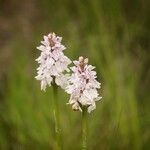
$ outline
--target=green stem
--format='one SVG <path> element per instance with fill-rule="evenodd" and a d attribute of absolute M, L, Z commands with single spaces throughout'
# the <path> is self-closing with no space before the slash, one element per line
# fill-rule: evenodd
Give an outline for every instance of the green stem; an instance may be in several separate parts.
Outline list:
<path fill-rule="evenodd" d="M 82 150 L 87 150 L 87 108 L 85 107 L 83 107 L 82 112 Z"/>
<path fill-rule="evenodd" d="M 60 120 L 59 112 L 58 103 L 58 87 L 54 82 L 53 87 L 53 92 L 54 100 L 53 98 L 54 104 L 53 112 L 54 114 L 55 128 L 55 133 L 56 141 L 57 147 L 56 145 L 57 150 L 62 150 L 62 140 L 61 135 Z"/>

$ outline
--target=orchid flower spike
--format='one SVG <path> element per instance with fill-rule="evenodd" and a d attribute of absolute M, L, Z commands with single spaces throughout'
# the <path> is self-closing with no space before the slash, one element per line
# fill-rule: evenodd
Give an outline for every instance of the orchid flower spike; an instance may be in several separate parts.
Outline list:
<path fill-rule="evenodd" d="M 41 51 L 41 55 L 35 60 L 38 62 L 39 66 L 37 69 L 37 76 L 35 77 L 36 79 L 41 81 L 41 90 L 46 90 L 47 85 L 51 87 L 51 83 L 54 82 L 59 86 L 60 86 L 63 88 L 65 88 L 66 87 L 68 82 L 67 81 L 69 76 L 68 74 L 64 74 L 65 71 L 69 72 L 68 66 L 71 62 L 71 60 L 67 57 L 65 56 L 63 52 L 66 48 L 65 46 L 61 44 L 62 39 L 63 38 L 55 35 L 57 34 L 53 33 L 51 33 L 46 36 L 44 36 L 44 40 L 40 42 L 42 43 L 41 44 L 37 49 Z"/>
<path fill-rule="evenodd" d="M 99 89 L 101 84 L 96 80 L 97 76 L 95 71 L 92 70 L 96 67 L 91 66 L 93 65 L 88 65 L 88 58 L 85 58 L 85 59 L 81 56 L 78 61 L 73 61 L 74 65 L 71 69 L 73 72 L 69 80 L 69 84 L 66 88 L 66 91 L 69 95 L 70 93 L 70 99 L 68 104 L 71 104 L 73 110 L 78 110 L 82 111 L 83 106 L 84 107 L 87 107 L 87 109 L 89 113 L 93 110 L 96 109 L 96 104 L 94 103 L 102 98 L 102 97 L 99 96 L 97 89 Z"/>

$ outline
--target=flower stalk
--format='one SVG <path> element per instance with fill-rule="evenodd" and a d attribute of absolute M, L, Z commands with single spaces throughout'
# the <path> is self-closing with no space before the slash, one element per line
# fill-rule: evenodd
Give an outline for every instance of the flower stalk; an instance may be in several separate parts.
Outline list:
<path fill-rule="evenodd" d="M 43 36 L 43 41 L 41 41 L 41 45 L 36 48 L 41 52 L 39 57 L 35 60 L 38 62 L 39 66 L 37 69 L 37 75 L 35 78 L 41 82 L 41 90 L 46 91 L 46 89 L 47 87 L 52 85 L 53 87 L 53 108 L 55 127 L 55 131 L 56 143 L 57 145 L 55 149 L 58 150 L 62 150 L 62 142 L 60 125 L 60 121 L 58 105 L 58 92 L 57 94 L 58 86 L 59 86 L 63 89 L 65 89 L 68 84 L 68 82 L 69 74 L 68 74 L 64 72 L 69 72 L 69 70 L 68 66 L 71 62 L 71 60 L 66 56 L 65 55 L 63 51 L 67 48 L 62 44 L 62 37 L 57 36 L 55 33 L 50 33 L 46 36 Z"/>
<path fill-rule="evenodd" d="M 84 106 L 82 109 L 82 150 L 87 150 L 87 129 L 88 131 L 87 126 L 87 114 L 88 116 L 87 111 L 87 107 Z"/>
<path fill-rule="evenodd" d="M 62 146 L 62 139 L 61 135 L 60 120 L 59 112 L 58 103 L 58 87 L 54 82 L 53 84 L 53 113 L 54 117 L 55 131 L 56 145 L 57 145 L 56 148 L 58 150 L 62 150 L 63 149 Z"/>

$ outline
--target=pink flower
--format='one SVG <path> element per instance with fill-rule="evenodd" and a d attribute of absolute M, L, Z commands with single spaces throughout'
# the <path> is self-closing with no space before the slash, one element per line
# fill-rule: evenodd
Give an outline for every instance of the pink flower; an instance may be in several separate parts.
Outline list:
<path fill-rule="evenodd" d="M 72 106 L 72 109 L 82 111 L 82 107 L 85 106 L 88 108 L 88 109 L 89 114 L 92 110 L 96 109 L 96 104 L 94 103 L 102 98 L 101 96 L 100 98 L 97 89 L 101 88 L 100 87 L 100 83 L 96 80 L 96 72 L 92 70 L 96 67 L 94 67 L 90 65 L 88 65 L 88 60 L 87 58 L 85 59 L 81 56 L 78 61 L 74 61 L 75 66 L 70 69 L 73 71 L 73 72 L 69 80 L 69 84 L 66 88 L 66 92 L 71 95 L 70 96 L 69 104 L 73 105 Z"/>
<path fill-rule="evenodd" d="M 68 75 L 64 75 L 65 70 L 66 71 L 69 71 L 68 66 L 71 62 L 69 58 L 66 56 L 65 56 L 63 52 L 66 48 L 65 46 L 61 44 L 62 39 L 63 38 L 55 35 L 57 34 L 53 33 L 48 34 L 48 36 L 44 36 L 44 40 L 40 42 L 42 43 L 37 49 L 41 51 L 41 55 L 35 60 L 39 63 L 39 67 L 37 69 L 37 76 L 35 77 L 36 79 L 41 81 L 41 90 L 45 90 L 48 84 L 50 87 L 52 82 L 55 78 L 55 83 L 63 88 L 66 88 L 63 86 L 67 84 L 62 82 L 64 82 L 68 79 Z M 64 80 L 59 80 L 62 78 Z"/>

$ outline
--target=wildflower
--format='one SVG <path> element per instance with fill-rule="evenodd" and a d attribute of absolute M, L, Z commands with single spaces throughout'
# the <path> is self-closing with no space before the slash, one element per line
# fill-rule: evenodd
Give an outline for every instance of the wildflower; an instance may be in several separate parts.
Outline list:
<path fill-rule="evenodd" d="M 35 60 L 39 63 L 39 67 L 37 69 L 37 76 L 35 77 L 36 79 L 41 81 L 41 90 L 45 90 L 48 84 L 49 87 L 50 86 L 54 79 L 55 81 L 55 83 L 63 88 L 65 88 L 66 84 L 66 80 L 68 79 L 68 76 L 63 74 L 65 71 L 69 71 L 68 66 L 71 62 L 69 58 L 65 56 L 63 52 L 66 48 L 65 46 L 61 44 L 62 39 L 63 38 L 55 35 L 57 34 L 53 33 L 51 33 L 46 36 L 44 36 L 44 40 L 40 42 L 42 43 L 41 44 L 37 49 L 41 51 L 41 55 Z"/>
<path fill-rule="evenodd" d="M 81 56 L 78 61 L 74 61 L 72 62 L 76 65 L 71 68 L 71 69 L 73 72 L 69 80 L 69 84 L 66 89 L 66 92 L 71 95 L 70 97 L 69 104 L 71 104 L 73 110 L 78 110 L 82 111 L 83 106 L 84 107 L 87 107 L 89 114 L 92 110 L 96 109 L 96 104 L 94 103 L 102 98 L 101 96 L 100 98 L 97 89 L 101 88 L 100 87 L 100 83 L 96 80 L 96 72 L 92 70 L 96 67 L 91 66 L 93 65 L 88 65 L 88 60 L 86 57 L 85 59 Z"/>

